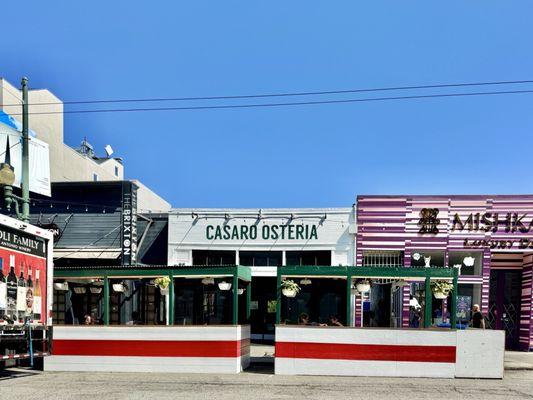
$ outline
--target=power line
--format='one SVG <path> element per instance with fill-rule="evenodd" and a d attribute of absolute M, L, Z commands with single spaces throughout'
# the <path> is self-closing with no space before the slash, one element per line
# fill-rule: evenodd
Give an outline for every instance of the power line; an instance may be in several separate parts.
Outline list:
<path fill-rule="evenodd" d="M 90 100 L 82 100 L 59 102 L 29 103 L 29 105 L 39 106 L 48 105 L 90 104 L 113 103 L 152 102 L 183 101 L 214 100 L 244 99 L 259 98 L 282 97 L 305 96 L 357 93 L 388 91 L 413 90 L 464 87 L 499 85 L 532 84 L 533 80 L 516 80 L 514 81 L 471 82 L 463 83 L 439 84 L 425 85 L 405 86 L 370 88 L 317 91 L 295 92 L 267 93 L 263 94 L 238 95 L 216 96 L 192 97 L 149 98 L 112 99 Z M 20 104 L 5 104 L 0 107 L 11 107 L 20 106 Z"/>
<path fill-rule="evenodd" d="M 533 93 L 533 90 L 516 90 L 514 91 L 476 92 L 423 95 L 417 95 L 386 97 L 382 97 L 355 99 L 312 101 L 298 102 L 276 103 L 220 105 L 206 106 L 173 107 L 141 108 L 113 109 L 79 110 L 43 112 L 30 112 L 29 115 L 66 114 L 108 113 L 115 112 L 135 112 L 158 111 L 173 111 L 196 110 L 228 109 L 249 108 L 279 107 L 288 106 L 300 106 L 313 105 L 332 104 L 353 103 L 383 101 L 406 100 L 456 97 L 475 96 L 498 95 L 521 94 Z M 13 115 L 22 115 L 20 114 L 10 114 Z"/>

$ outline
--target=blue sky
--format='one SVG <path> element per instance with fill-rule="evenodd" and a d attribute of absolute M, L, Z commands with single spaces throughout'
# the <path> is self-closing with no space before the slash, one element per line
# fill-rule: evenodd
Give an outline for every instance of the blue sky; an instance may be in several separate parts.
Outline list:
<path fill-rule="evenodd" d="M 69 1 L 28 1 L 3 5 L 0 75 L 17 85 L 23 75 L 27 75 L 33 88 L 48 88 L 63 100 L 230 95 L 449 83 L 533 79 L 532 3 L 528 1 L 449 1 L 440 3 L 423 1 L 320 2 L 300 1 L 239 2 L 235 1 L 154 1 L 93 1 L 84 3 Z M 85 135 L 100 151 L 109 142 L 124 160 L 127 178 L 138 178 L 177 207 L 268 207 L 351 206 L 357 194 L 438 193 L 533 193 L 531 158 L 533 118 L 533 94 L 254 109 L 67 115 L 65 119 L 65 141 L 76 147 Z M 377 94 L 335 96 L 339 98 L 373 97 Z M 216 103 L 192 102 L 172 105 L 199 105 Z M 533 89 L 533 84 L 520 89 Z"/>

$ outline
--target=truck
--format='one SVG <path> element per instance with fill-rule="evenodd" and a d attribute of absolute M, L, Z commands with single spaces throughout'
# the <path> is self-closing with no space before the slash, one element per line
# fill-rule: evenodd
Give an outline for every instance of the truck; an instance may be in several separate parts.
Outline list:
<path fill-rule="evenodd" d="M 32 225 L 4 215 L 0 215 L 0 370 L 7 367 L 18 366 L 31 366 L 37 368 L 42 368 L 43 358 L 49 354 L 52 332 L 53 246 L 54 236 L 52 232 L 44 228 Z"/>

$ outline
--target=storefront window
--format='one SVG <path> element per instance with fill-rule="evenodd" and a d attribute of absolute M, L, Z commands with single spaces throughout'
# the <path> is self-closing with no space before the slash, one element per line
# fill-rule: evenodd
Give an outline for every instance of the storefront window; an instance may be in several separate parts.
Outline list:
<path fill-rule="evenodd" d="M 153 278 L 148 278 L 144 279 L 110 279 L 110 324 L 117 325 L 162 325 L 166 324 L 166 315 L 168 296 L 164 296 L 159 289 L 153 283 Z"/>
<path fill-rule="evenodd" d="M 192 253 L 193 265 L 236 265 L 236 251 L 226 251 L 204 250 L 193 250 Z"/>
<path fill-rule="evenodd" d="M 363 266 L 381 266 L 379 267 L 388 266 L 403 266 L 404 262 L 404 251 L 392 251 L 372 250 L 367 251 L 363 251 Z"/>
<path fill-rule="evenodd" d="M 481 304 L 481 284 L 458 284 L 457 305 L 457 322 L 463 324 L 468 324 L 471 318 L 471 312 L 473 304 Z"/>
<path fill-rule="evenodd" d="M 282 251 L 240 251 L 239 253 L 240 265 L 247 266 L 280 266 L 282 263 Z"/>
<path fill-rule="evenodd" d="M 219 283 L 231 283 L 233 279 L 229 278 L 203 279 L 197 279 L 175 278 L 175 325 L 231 324 L 232 322 L 233 287 L 227 290 L 223 290 L 219 287 Z"/>
<path fill-rule="evenodd" d="M 310 265 L 319 266 L 317 265 L 327 266 L 331 265 L 331 251 L 286 251 L 286 265 L 290 266 L 293 265 Z"/>
<path fill-rule="evenodd" d="M 307 285 L 300 285 L 301 289 L 300 293 L 294 298 L 289 298 L 282 295 L 281 302 L 281 319 L 282 323 L 291 324 L 298 324 L 299 316 L 303 313 L 308 314 L 310 323 L 323 324 L 328 323 L 330 316 L 335 315 L 343 325 L 346 325 L 346 280 L 342 279 L 323 279 L 313 278 L 307 280 Z M 295 282 L 301 282 L 298 278 Z"/>
<path fill-rule="evenodd" d="M 461 265 L 460 272 L 461 275 L 475 275 L 480 276 L 482 273 L 482 268 L 483 252 L 449 252 L 449 266 Z"/>
<path fill-rule="evenodd" d="M 418 250 L 413 250 L 411 254 L 411 266 L 416 267 L 422 267 L 426 266 L 437 267 L 445 267 L 445 253 L 442 251 Z"/>
<path fill-rule="evenodd" d="M 65 324 L 70 325 L 93 324 L 103 324 L 103 281 L 96 279 L 82 279 L 68 281 L 58 280 L 54 281 L 55 286 L 54 291 L 53 316 L 53 323 L 58 325 Z"/>

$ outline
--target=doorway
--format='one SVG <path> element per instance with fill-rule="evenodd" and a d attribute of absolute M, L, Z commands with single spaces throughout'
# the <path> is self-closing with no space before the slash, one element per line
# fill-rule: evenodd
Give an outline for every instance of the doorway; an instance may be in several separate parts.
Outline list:
<path fill-rule="evenodd" d="M 489 306 L 489 310 L 487 316 L 487 327 L 493 329 L 504 330 L 506 337 L 506 349 L 518 349 L 519 345 L 520 304 L 521 302 L 522 270 L 491 270 L 490 279 Z"/>

